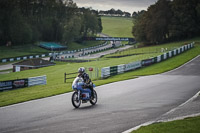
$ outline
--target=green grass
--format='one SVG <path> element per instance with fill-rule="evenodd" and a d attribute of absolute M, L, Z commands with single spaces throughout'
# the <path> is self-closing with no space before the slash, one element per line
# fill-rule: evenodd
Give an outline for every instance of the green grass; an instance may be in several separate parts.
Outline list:
<path fill-rule="evenodd" d="M 200 122 L 200 116 L 197 117 L 184 119 L 185 120 L 179 120 L 170 122 L 160 123 L 153 124 L 148 126 L 142 127 L 141 128 L 137 130 L 132 132 L 133 133 L 200 133 L 200 126 L 199 128 Z"/>
<path fill-rule="evenodd" d="M 75 50 L 79 49 L 86 48 L 99 45 L 104 43 L 104 41 L 84 41 L 83 43 L 79 43 L 73 42 L 69 45 L 68 46 L 68 50 Z"/>
<path fill-rule="evenodd" d="M 15 79 L 19 79 L 43 75 L 47 75 L 47 85 L 42 85 L 19 89 L 15 90 L 0 92 L 0 106 L 4 106 L 12 104 L 40 98 L 56 95 L 72 91 L 71 87 L 71 83 L 73 79 L 66 81 L 69 83 L 64 83 L 64 73 L 67 72 L 67 73 L 76 72 L 78 68 L 82 66 L 87 68 L 90 67 L 97 68 L 101 69 L 102 67 L 111 66 L 122 64 L 126 64 L 145 57 L 154 56 L 146 54 L 141 57 L 141 55 L 135 56 L 129 56 L 121 58 L 103 58 L 96 61 L 81 63 L 59 63 L 55 66 L 48 67 L 37 69 L 30 70 L 14 73 L 0 75 L 0 81 L 10 80 Z M 118 75 L 102 80 L 97 78 L 94 82 L 97 86 L 104 84 L 123 80 L 135 78 L 141 75 L 148 75 L 160 73 L 173 69 L 181 65 L 190 60 L 196 56 L 200 53 L 200 46 L 198 42 L 194 48 L 177 56 L 160 63 L 152 65 L 148 67 L 143 68 L 133 71 Z M 165 46 L 179 46 L 180 42 L 173 43 L 162 45 Z M 137 50 L 146 51 L 150 51 L 145 47 L 144 48 L 140 48 Z M 200 37 L 192 40 L 187 40 L 190 42 L 194 40 L 200 41 Z M 129 51 L 134 54 L 135 50 L 133 49 Z M 156 48 L 161 46 L 152 46 Z M 154 48 L 151 49 L 154 50 Z M 76 75 L 71 76 L 77 76 Z"/>
<path fill-rule="evenodd" d="M 13 45 L 9 47 L 4 46 L 0 46 L 0 59 L 7 58 L 23 56 L 31 55 L 42 54 L 51 52 L 52 51 L 41 48 L 34 44 L 28 44 L 26 45 L 16 45 L 18 46 Z M 73 42 L 69 45 L 68 44 L 68 49 L 66 50 L 72 50 L 85 48 L 99 45 L 105 42 L 101 41 L 84 41 L 83 43 L 79 43 Z"/>
<path fill-rule="evenodd" d="M 132 18 L 118 17 L 102 17 L 102 23 L 103 29 L 102 33 L 106 34 L 113 37 L 133 37 L 132 32 L 133 21 Z"/>
<path fill-rule="evenodd" d="M 0 46 L 0 56 L 1 60 L 3 58 L 18 57 L 21 56 L 30 55 L 41 54 L 49 52 L 49 51 L 39 47 L 36 45 L 32 44 L 28 44 L 26 45 L 16 45 L 18 46 L 13 45 L 8 47 L 4 46 Z"/>
<path fill-rule="evenodd" d="M 9 72 L 7 71 L 12 72 L 13 69 L 9 69 L 5 70 L 0 70 L 0 72 Z"/>

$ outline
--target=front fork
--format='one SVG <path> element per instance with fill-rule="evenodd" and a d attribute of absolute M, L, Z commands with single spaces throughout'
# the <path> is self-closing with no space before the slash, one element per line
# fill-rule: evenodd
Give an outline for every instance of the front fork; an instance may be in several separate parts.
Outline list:
<path fill-rule="evenodd" d="M 78 100 L 80 100 L 80 90 L 78 90 Z"/>

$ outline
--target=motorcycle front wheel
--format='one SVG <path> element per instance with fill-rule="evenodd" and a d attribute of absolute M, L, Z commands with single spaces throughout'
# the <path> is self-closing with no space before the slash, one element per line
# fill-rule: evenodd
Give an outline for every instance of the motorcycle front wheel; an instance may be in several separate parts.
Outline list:
<path fill-rule="evenodd" d="M 97 103 L 97 94 L 95 90 L 93 90 L 93 92 L 94 98 L 91 100 L 90 101 L 91 104 L 94 105 Z"/>
<path fill-rule="evenodd" d="M 81 101 L 78 97 L 78 93 L 76 92 L 74 92 L 71 99 L 72 103 L 72 104 L 75 108 L 79 108 L 81 103 Z M 79 99 L 79 100 L 78 101 L 78 99 Z"/>

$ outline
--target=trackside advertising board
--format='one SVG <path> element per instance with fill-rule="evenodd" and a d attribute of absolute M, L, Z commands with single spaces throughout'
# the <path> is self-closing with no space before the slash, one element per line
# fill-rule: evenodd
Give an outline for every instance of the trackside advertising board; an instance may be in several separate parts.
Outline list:
<path fill-rule="evenodd" d="M 142 60 L 142 66 L 147 66 L 152 64 L 155 63 L 155 59 L 153 58 L 150 59 Z"/>
<path fill-rule="evenodd" d="M 125 64 L 125 71 L 133 70 L 141 67 L 142 65 L 141 66 L 141 61 L 136 61 L 138 62 L 134 62 L 127 64 Z"/>
<path fill-rule="evenodd" d="M 84 37 L 83 40 L 92 41 L 129 41 L 133 42 L 136 40 L 133 38 L 119 37 Z"/>
<path fill-rule="evenodd" d="M 28 85 L 28 79 L 20 79 L 16 80 L 4 81 L 0 81 L 0 91 L 13 89 L 27 87 Z"/>

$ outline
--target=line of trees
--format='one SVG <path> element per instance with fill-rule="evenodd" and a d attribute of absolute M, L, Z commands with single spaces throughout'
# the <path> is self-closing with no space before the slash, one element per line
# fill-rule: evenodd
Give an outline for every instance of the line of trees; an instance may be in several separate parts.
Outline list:
<path fill-rule="evenodd" d="M 101 15 L 104 16 L 120 16 L 129 17 L 132 15 L 128 12 L 122 11 L 120 9 L 116 10 L 112 8 L 112 9 L 105 11 L 101 11 L 103 10 L 99 11 L 100 16 Z"/>
<path fill-rule="evenodd" d="M 147 11 L 138 16 L 134 26 L 132 32 L 135 37 L 137 41 L 139 41 L 143 42 L 147 44 L 157 44 L 162 43 L 167 41 L 178 40 L 182 39 L 189 38 L 200 35 L 200 1 L 198 0 L 172 0 L 174 1 L 168 0 L 158 0 L 155 4 L 150 6 Z"/>
<path fill-rule="evenodd" d="M 76 5 L 72 0 L 64 0 L 66 1 L 60 0 L 0 0 L 0 45 L 4 45 L 8 43 L 17 44 L 23 44 L 32 43 L 38 41 L 46 41 L 61 42 L 65 44 L 73 41 L 77 41 L 84 36 L 90 36 L 102 31 L 101 19 L 98 14 L 94 12 L 89 9 L 84 9 L 86 8 L 79 9 Z"/>

